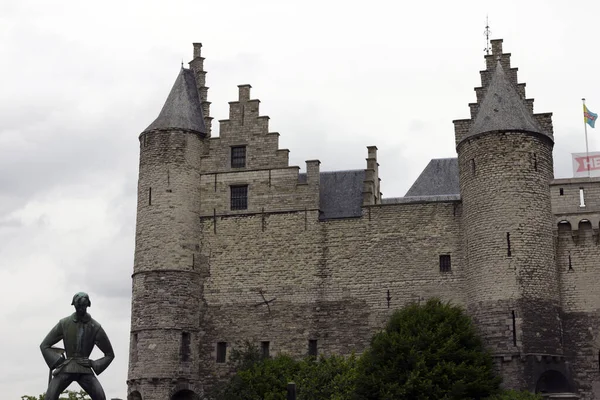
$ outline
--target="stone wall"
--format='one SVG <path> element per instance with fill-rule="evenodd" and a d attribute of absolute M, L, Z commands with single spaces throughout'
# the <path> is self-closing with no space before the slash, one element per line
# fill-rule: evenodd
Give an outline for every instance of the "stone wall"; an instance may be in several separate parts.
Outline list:
<path fill-rule="evenodd" d="M 140 170 L 139 174 L 136 237 L 136 247 L 132 280 L 132 312 L 128 384 L 130 393 L 139 391 L 145 400 L 161 400 L 167 398 L 176 384 L 196 385 L 199 374 L 199 326 L 202 291 L 202 267 L 205 263 L 201 260 L 199 239 L 200 225 L 199 217 L 200 207 L 200 157 L 206 150 L 205 142 L 198 134 L 179 130 L 145 132 L 140 137 Z"/>
<path fill-rule="evenodd" d="M 207 347 L 204 376 L 215 377 L 228 373 L 227 366 L 215 362 L 216 342 L 227 342 L 229 346 L 239 346 L 245 339 L 258 343 L 269 340 L 272 354 L 282 352 L 297 356 L 307 355 L 309 340 L 317 340 L 319 354 L 348 354 L 352 351 L 361 352 L 368 344 L 373 333 L 382 328 L 392 311 L 412 302 L 419 302 L 434 296 L 464 305 L 462 253 L 460 247 L 460 204 L 456 202 L 439 203 L 382 205 L 366 207 L 361 218 L 319 221 L 316 211 L 218 217 L 216 235 L 213 217 L 202 217 L 202 254 L 208 261 L 209 269 L 204 288 L 205 312 L 203 322 L 203 342 Z M 451 255 L 452 272 L 440 272 L 439 257 L 442 253 Z"/>
<path fill-rule="evenodd" d="M 493 351 L 502 354 L 514 354 L 520 352 L 558 354 L 562 352 L 559 337 L 556 333 L 559 329 L 558 311 L 560 299 L 556 267 L 554 261 L 554 244 L 549 183 L 552 176 L 552 147 L 547 138 L 516 133 L 492 133 L 465 140 L 459 147 L 459 164 L 461 191 L 464 210 L 464 233 L 468 264 L 466 291 L 469 297 L 469 308 L 484 332 Z"/>

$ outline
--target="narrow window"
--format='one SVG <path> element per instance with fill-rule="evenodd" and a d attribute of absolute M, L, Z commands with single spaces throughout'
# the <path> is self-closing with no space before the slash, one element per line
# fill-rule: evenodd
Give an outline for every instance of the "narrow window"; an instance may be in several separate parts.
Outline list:
<path fill-rule="evenodd" d="M 564 195 L 564 190 L 563 188 L 559 188 L 559 195 L 562 196 Z"/>
<path fill-rule="evenodd" d="M 511 250 L 510 233 L 508 232 L 506 233 L 507 247 L 507 256 L 510 257 L 511 257 L 512 253 Z"/>
<path fill-rule="evenodd" d="M 311 339 L 310 341 L 309 339 L 308 350 L 308 355 L 310 356 L 314 356 L 316 357 L 318 353 L 317 342 L 317 340 Z"/>
<path fill-rule="evenodd" d="M 217 345 L 216 363 L 225 363 L 226 359 L 227 342 L 218 342 Z"/>
<path fill-rule="evenodd" d="M 248 193 L 248 185 L 240 185 L 236 186 L 230 186 L 231 195 L 230 200 L 231 210 L 243 210 L 247 209 Z"/>
<path fill-rule="evenodd" d="M 439 264 L 440 272 L 451 272 L 451 256 L 449 255 L 440 255 L 439 258 Z"/>
<path fill-rule="evenodd" d="M 148 205 L 152 205 L 152 188 L 150 187 L 148 191 Z"/>
<path fill-rule="evenodd" d="M 516 346 L 517 346 L 517 342 L 516 323 L 516 317 L 515 312 L 516 311 L 512 310 L 512 327 L 513 341 L 513 345 Z"/>
<path fill-rule="evenodd" d="M 581 207 L 585 207 L 584 190 L 584 188 L 580 188 L 579 190 L 580 204 L 579 206 Z"/>
<path fill-rule="evenodd" d="M 137 362 L 138 360 L 138 353 L 137 349 L 138 345 L 138 334 L 136 333 L 135 332 L 132 336 L 132 361 Z"/>
<path fill-rule="evenodd" d="M 471 169 L 472 171 L 472 173 L 474 176 L 476 171 L 475 162 L 474 158 L 470 160 Z"/>
<path fill-rule="evenodd" d="M 190 357 L 191 337 L 190 333 L 188 332 L 182 332 L 181 338 L 181 342 L 180 355 L 181 361 L 189 361 Z"/>
<path fill-rule="evenodd" d="M 568 270 L 573 270 L 572 266 L 572 262 L 571 255 L 569 252 L 568 257 Z"/>
<path fill-rule="evenodd" d="M 261 349 L 262 357 L 264 358 L 268 358 L 270 355 L 270 342 L 268 341 L 262 341 L 261 344 Z"/>
<path fill-rule="evenodd" d="M 535 153 L 533 153 L 533 166 L 535 171 L 539 170 L 538 169 L 537 164 L 537 154 Z"/>
<path fill-rule="evenodd" d="M 246 166 L 246 146 L 234 146 L 232 147 L 231 148 L 231 167 L 234 168 L 242 168 Z"/>

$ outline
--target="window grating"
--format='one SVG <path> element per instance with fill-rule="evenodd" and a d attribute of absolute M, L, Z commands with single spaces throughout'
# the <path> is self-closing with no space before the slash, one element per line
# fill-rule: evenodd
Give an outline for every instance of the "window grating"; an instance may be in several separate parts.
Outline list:
<path fill-rule="evenodd" d="M 181 361 L 189 361 L 190 357 L 191 337 L 190 333 L 186 332 L 182 332 L 181 344 L 180 355 Z"/>
<path fill-rule="evenodd" d="M 270 354 L 270 342 L 268 341 L 264 341 L 262 342 L 261 343 L 261 347 L 262 357 L 265 358 L 269 358 Z"/>
<path fill-rule="evenodd" d="M 309 356 L 317 356 L 318 352 L 317 344 L 317 340 L 312 339 L 314 340 L 309 340 L 308 353 Z"/>
<path fill-rule="evenodd" d="M 240 185 L 236 186 L 230 186 L 231 196 L 230 200 L 231 204 L 231 210 L 244 210 L 248 208 L 248 185 Z"/>
<path fill-rule="evenodd" d="M 231 167 L 234 168 L 242 168 L 246 166 L 246 146 L 233 146 L 235 147 L 231 147 Z"/>
<path fill-rule="evenodd" d="M 440 255 L 439 258 L 439 264 L 440 272 L 450 272 L 451 270 L 451 256 L 449 255 Z"/>
<path fill-rule="evenodd" d="M 226 361 L 226 355 L 227 343 L 225 342 L 219 342 L 218 341 L 217 346 L 216 363 L 225 363 Z"/>

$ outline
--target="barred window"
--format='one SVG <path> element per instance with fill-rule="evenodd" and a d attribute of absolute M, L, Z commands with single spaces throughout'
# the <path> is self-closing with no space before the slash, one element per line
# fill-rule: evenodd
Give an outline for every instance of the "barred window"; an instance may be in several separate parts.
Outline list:
<path fill-rule="evenodd" d="M 218 342 L 217 345 L 216 362 L 219 363 L 225 363 L 226 361 L 226 357 L 227 343 L 225 342 Z"/>
<path fill-rule="evenodd" d="M 264 341 L 262 342 L 261 343 L 261 347 L 262 357 L 265 358 L 269 358 L 270 354 L 270 342 L 268 341 Z"/>
<path fill-rule="evenodd" d="M 248 185 L 239 185 L 230 187 L 231 195 L 231 210 L 244 210 L 248 208 Z"/>
<path fill-rule="evenodd" d="M 451 270 L 451 256 L 449 255 L 440 255 L 439 258 L 439 264 L 440 272 L 450 272 Z"/>
<path fill-rule="evenodd" d="M 231 147 L 231 167 L 234 168 L 242 168 L 246 166 L 246 146 L 233 146 L 235 147 Z"/>
<path fill-rule="evenodd" d="M 311 339 L 310 341 L 309 339 L 308 350 L 308 355 L 311 356 L 317 356 L 318 354 L 317 340 Z"/>
<path fill-rule="evenodd" d="M 180 355 L 181 361 L 189 361 L 190 357 L 191 337 L 190 333 L 186 332 L 182 332 Z"/>

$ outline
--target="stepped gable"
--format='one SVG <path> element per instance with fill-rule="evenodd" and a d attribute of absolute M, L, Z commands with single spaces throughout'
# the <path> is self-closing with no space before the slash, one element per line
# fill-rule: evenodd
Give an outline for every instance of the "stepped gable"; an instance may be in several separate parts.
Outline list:
<path fill-rule="evenodd" d="M 475 88 L 477 102 L 469 104 L 471 118 L 454 120 L 456 146 L 466 139 L 488 132 L 504 132 L 508 131 L 527 132 L 543 135 L 553 141 L 553 134 L 552 113 L 533 113 L 533 106 L 534 100 L 526 97 L 525 83 L 518 83 L 517 68 L 511 66 L 511 54 L 503 52 L 502 39 L 490 40 L 492 49 L 491 54 L 485 55 L 486 70 L 480 70 L 481 86 Z"/>
<path fill-rule="evenodd" d="M 515 131 L 539 133 L 543 133 L 539 125 L 527 108 L 522 100 L 519 96 L 513 84 L 509 81 L 499 60 L 498 60 L 490 83 L 485 94 L 472 127 L 468 134 L 464 138 L 487 132 L 498 131 Z"/>
<path fill-rule="evenodd" d="M 444 159 L 432 159 L 419 176 L 404 196 L 407 197 L 438 196 L 445 195 L 457 195 L 460 193 L 458 168 L 458 158 L 446 158 Z"/>
<path fill-rule="evenodd" d="M 182 67 L 176 80 L 159 115 L 154 122 L 147 127 L 144 132 L 156 130 L 180 129 L 200 133 L 204 135 L 207 133 L 196 82 L 193 71 Z"/>

